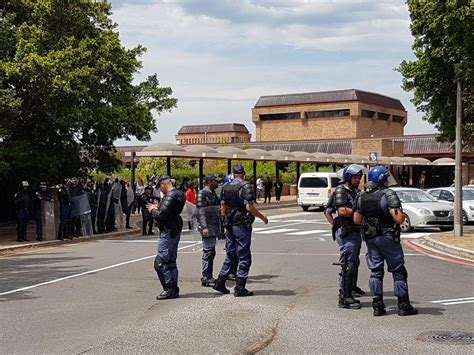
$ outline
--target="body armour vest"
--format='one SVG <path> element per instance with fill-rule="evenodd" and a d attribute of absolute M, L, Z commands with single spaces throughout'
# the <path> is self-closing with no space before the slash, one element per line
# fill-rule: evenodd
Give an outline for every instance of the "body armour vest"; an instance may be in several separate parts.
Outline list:
<path fill-rule="evenodd" d="M 386 200 L 385 194 L 386 190 L 372 190 L 372 191 L 364 193 L 360 196 L 360 212 L 363 214 L 364 218 L 377 218 L 380 228 L 391 228 L 394 224 L 394 220 L 390 214 Z"/>
<path fill-rule="evenodd" d="M 247 212 L 243 201 L 240 195 L 240 191 L 245 183 L 244 181 L 235 183 L 232 182 L 223 186 L 222 191 L 222 195 L 226 205 L 231 211 L 236 210 L 242 211 L 243 212 Z"/>

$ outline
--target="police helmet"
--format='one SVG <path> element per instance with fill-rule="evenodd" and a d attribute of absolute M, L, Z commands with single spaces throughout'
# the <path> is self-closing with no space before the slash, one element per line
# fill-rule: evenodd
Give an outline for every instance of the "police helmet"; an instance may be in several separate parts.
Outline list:
<path fill-rule="evenodd" d="M 227 183 L 229 183 L 233 181 L 234 179 L 234 175 L 232 174 L 227 174 L 229 175 L 225 176 L 223 180 L 224 184 Z"/>
<path fill-rule="evenodd" d="M 395 181 L 394 180 L 388 168 L 389 167 L 381 166 L 380 165 L 371 168 L 368 174 L 368 181 L 371 182 L 376 183 L 380 185 L 384 185 L 387 181 L 391 185 L 393 185 Z"/>
<path fill-rule="evenodd" d="M 357 176 L 361 177 L 366 171 L 367 173 L 367 169 L 360 165 L 356 164 L 351 164 L 347 166 L 342 170 L 342 180 L 345 182 L 350 182 L 353 176 Z"/>
<path fill-rule="evenodd" d="M 25 187 L 29 187 L 29 185 L 28 181 L 22 181 L 20 185 L 20 186 L 24 188 Z"/>
<path fill-rule="evenodd" d="M 47 188 L 47 186 L 46 182 L 42 181 L 44 182 L 40 182 L 39 185 L 40 188 Z"/>

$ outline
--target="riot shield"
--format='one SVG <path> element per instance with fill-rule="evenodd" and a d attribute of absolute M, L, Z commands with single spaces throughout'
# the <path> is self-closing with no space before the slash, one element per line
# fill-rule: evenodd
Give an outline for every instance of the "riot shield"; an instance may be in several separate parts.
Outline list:
<path fill-rule="evenodd" d="M 73 219 L 74 224 L 80 223 L 81 232 L 77 234 L 81 234 L 84 236 L 92 236 L 93 232 L 91 216 L 91 210 L 87 194 L 82 194 L 71 198 L 71 208 L 72 212 L 71 215 Z"/>
<path fill-rule="evenodd" d="M 116 228 L 119 229 L 124 229 L 124 222 L 122 206 L 120 200 L 119 202 L 114 204 L 114 208 L 116 223 Z"/>
<path fill-rule="evenodd" d="M 42 231 L 42 238 L 47 241 L 56 239 L 56 225 L 55 227 L 54 202 L 51 200 L 41 200 L 41 209 Z"/>

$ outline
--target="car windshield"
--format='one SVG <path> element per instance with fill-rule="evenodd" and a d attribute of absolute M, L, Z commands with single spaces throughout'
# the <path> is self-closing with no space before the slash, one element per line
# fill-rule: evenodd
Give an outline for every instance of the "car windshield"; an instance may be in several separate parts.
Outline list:
<path fill-rule="evenodd" d="M 463 190 L 463 200 L 474 200 L 474 190 Z"/>
<path fill-rule="evenodd" d="M 301 178 L 300 185 L 300 187 L 305 188 L 324 188 L 328 187 L 328 179 L 324 177 L 303 177 L 305 178 Z"/>
<path fill-rule="evenodd" d="M 400 201 L 403 203 L 416 203 L 429 202 L 433 202 L 437 201 L 436 199 L 426 192 L 422 190 L 398 190 L 396 192 L 399 197 Z"/>

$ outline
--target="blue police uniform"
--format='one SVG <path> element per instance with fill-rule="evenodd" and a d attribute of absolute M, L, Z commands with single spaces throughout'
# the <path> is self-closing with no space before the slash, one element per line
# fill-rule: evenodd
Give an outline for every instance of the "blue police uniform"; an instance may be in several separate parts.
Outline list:
<path fill-rule="evenodd" d="M 403 316 L 417 314 L 417 310 L 412 307 L 409 301 L 409 297 L 407 279 L 407 271 L 404 264 L 404 255 L 400 239 L 400 232 L 399 225 L 395 223 L 390 213 L 390 209 L 401 209 L 401 203 L 396 193 L 392 190 L 384 188 L 379 185 L 369 185 L 370 189 L 367 192 L 359 194 L 356 200 L 355 207 L 355 212 L 360 213 L 363 217 L 361 225 L 361 234 L 365 241 L 367 246 L 367 251 L 366 258 L 368 267 L 371 271 L 369 286 L 373 296 L 373 300 L 374 316 L 380 316 L 386 313 L 383 301 L 383 288 L 384 264 L 386 261 L 388 271 L 392 273 L 394 284 L 394 293 L 398 300 L 399 311 L 398 314 Z"/>
<path fill-rule="evenodd" d="M 30 193 L 26 190 L 21 190 L 14 195 L 14 199 L 16 211 L 18 225 L 17 226 L 17 241 L 21 242 L 24 241 L 28 241 L 27 236 L 27 226 L 29 219 L 30 215 L 31 203 L 31 198 Z"/>
<path fill-rule="evenodd" d="M 154 262 L 154 268 L 162 285 L 164 290 L 156 299 L 162 299 L 175 298 L 179 297 L 177 257 L 178 246 L 183 225 L 183 221 L 180 215 L 184 207 L 186 200 L 183 192 L 178 189 L 174 188 L 166 194 L 165 194 L 160 204 L 159 209 L 152 212 L 152 217 L 157 220 L 160 233 L 158 244 L 157 255 Z M 163 181 L 171 178 L 165 175 L 158 178 L 158 185 Z"/>
<path fill-rule="evenodd" d="M 215 281 L 213 278 L 213 264 L 216 253 L 216 241 L 220 232 L 219 227 L 219 211 L 220 201 L 215 191 L 208 186 L 206 186 L 198 192 L 197 201 L 197 212 L 198 228 L 201 233 L 202 237 L 203 252 L 202 259 L 202 278 L 201 280 L 202 286 L 213 286 Z M 202 233 L 204 229 L 208 229 L 208 235 L 204 236 Z"/>
<path fill-rule="evenodd" d="M 247 212 L 246 205 L 254 203 L 255 199 L 253 188 L 251 184 L 237 177 L 231 182 L 223 186 L 221 193 L 221 200 L 227 207 L 227 222 L 226 257 L 218 278 L 214 287 L 218 291 L 224 293 L 229 293 L 225 286 L 225 282 L 228 278 L 232 271 L 233 262 L 238 259 L 236 278 L 236 286 L 233 293 L 237 297 L 254 295 L 245 288 L 252 260 L 250 248 L 251 246 L 251 240 L 252 224 L 255 218 Z M 234 174 L 240 174 L 244 173 L 243 168 L 239 163 L 234 168 Z"/>
<path fill-rule="evenodd" d="M 357 276 L 357 272 L 360 262 L 359 257 L 361 245 L 361 238 L 358 226 L 355 225 L 352 217 L 339 217 L 337 222 L 340 226 L 336 231 L 335 235 L 340 251 L 340 261 L 342 268 L 339 279 L 339 307 L 344 308 L 360 308 L 360 303 L 353 299 L 352 291 L 355 286 Z M 334 193 L 333 200 L 333 206 L 337 209 L 346 207 L 352 209 L 359 189 L 348 186 L 348 184 L 342 184 L 337 187 Z"/>

